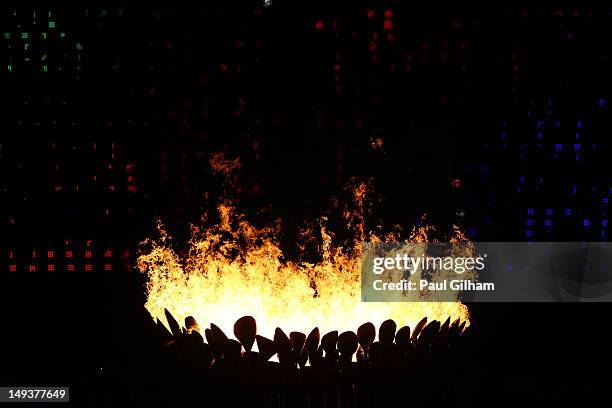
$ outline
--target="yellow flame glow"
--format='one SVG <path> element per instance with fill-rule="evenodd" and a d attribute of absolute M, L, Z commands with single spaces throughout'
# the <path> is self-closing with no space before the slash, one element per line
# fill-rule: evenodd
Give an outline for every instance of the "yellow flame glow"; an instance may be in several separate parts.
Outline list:
<path fill-rule="evenodd" d="M 385 319 L 394 319 L 399 326 L 408 325 L 412 328 L 424 317 L 443 321 L 449 318 L 470 321 L 467 306 L 458 302 L 422 302 L 364 303 L 360 297 L 360 250 L 362 242 L 378 242 L 382 239 L 365 231 L 363 224 L 363 201 L 368 186 L 360 184 L 353 191 L 357 210 L 343 213 L 346 224 L 354 223 L 355 239 L 350 248 L 334 245 L 333 236 L 321 222 L 320 227 L 306 232 L 320 234 L 320 261 L 313 263 L 296 263 L 284 260 L 277 238 L 278 230 L 274 227 L 256 228 L 241 215 L 230 200 L 223 200 L 218 207 L 219 223 L 203 229 L 194 228 L 188 256 L 181 258 L 170 246 L 170 240 L 160 224 L 160 239 L 147 241 L 148 249 L 139 256 L 139 268 L 147 277 L 147 300 L 145 305 L 151 315 L 163 321 L 165 307 L 180 321 L 191 314 L 203 328 L 214 322 L 229 336 L 233 336 L 233 323 L 242 316 L 251 315 L 256 318 L 259 334 L 272 338 L 276 326 L 287 332 L 298 331 L 307 333 L 317 326 L 322 332 L 356 330 L 360 324 L 370 321 L 378 327 Z M 409 240 L 415 242 L 427 242 L 427 226 L 413 230 Z M 466 240 L 457 228 L 453 239 Z M 227 165 L 233 168 L 239 167 L 237 163 L 227 161 Z M 392 233 L 383 238 L 396 238 Z"/>

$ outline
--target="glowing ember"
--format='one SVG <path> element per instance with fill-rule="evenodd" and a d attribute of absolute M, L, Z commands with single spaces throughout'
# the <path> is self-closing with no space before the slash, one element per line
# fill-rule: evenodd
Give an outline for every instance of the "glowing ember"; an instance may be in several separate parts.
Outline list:
<path fill-rule="evenodd" d="M 231 200 L 225 199 L 218 207 L 220 223 L 201 230 L 194 227 L 189 254 L 183 260 L 169 245 L 169 238 L 160 224 L 160 239 L 146 241 L 148 248 L 139 258 L 139 268 L 147 277 L 147 308 L 151 315 L 163 319 L 165 307 L 180 321 L 192 315 L 203 328 L 215 323 L 226 333 L 233 333 L 233 323 L 242 316 L 250 315 L 256 318 L 258 333 L 272 338 L 276 327 L 281 327 L 285 332 L 298 331 L 307 333 L 317 326 L 323 334 L 333 330 L 343 331 L 356 330 L 363 322 L 372 322 L 377 327 L 387 319 L 394 319 L 399 326 L 408 325 L 413 328 L 424 317 L 441 321 L 459 319 L 469 324 L 468 308 L 459 302 L 363 303 L 360 298 L 360 249 L 362 241 L 379 242 L 381 238 L 366 230 L 363 223 L 364 200 L 368 185 L 361 183 L 353 189 L 356 210 L 342 214 L 355 237 L 350 246 L 336 246 L 333 242 L 333 235 L 326 230 L 322 220 L 316 233 L 321 234 L 320 261 L 313 263 L 296 263 L 284 260 L 277 240 L 278 230 L 271 227 L 258 229 L 237 213 Z M 213 169 L 218 172 L 225 165 L 228 184 L 232 182 L 229 173 L 240 166 L 237 161 L 223 161 L 217 156 L 213 156 Z M 413 230 L 409 241 L 427 241 L 427 227 Z M 465 239 L 457 229 L 453 239 Z M 393 233 L 383 238 L 398 238 Z"/>

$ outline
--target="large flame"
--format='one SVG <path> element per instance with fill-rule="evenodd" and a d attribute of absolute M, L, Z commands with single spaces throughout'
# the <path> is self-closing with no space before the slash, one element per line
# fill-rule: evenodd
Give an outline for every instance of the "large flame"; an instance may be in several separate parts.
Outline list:
<path fill-rule="evenodd" d="M 293 262 L 284 259 L 278 240 L 279 226 L 257 228 L 236 210 L 235 202 L 224 198 L 217 207 L 219 223 L 205 228 L 194 228 L 187 256 L 181 257 L 170 247 L 170 239 L 160 224 L 160 238 L 147 241 L 147 250 L 139 256 L 139 268 L 147 277 L 147 296 L 146 307 L 152 316 L 163 319 L 165 307 L 180 320 L 191 315 L 204 327 L 213 322 L 226 333 L 231 335 L 234 322 L 243 315 L 251 315 L 256 318 L 259 334 L 271 337 L 276 327 L 281 327 L 285 332 L 294 331 L 308 332 L 317 326 L 324 333 L 334 330 L 343 331 L 354 330 L 364 322 L 372 322 L 378 327 L 385 319 L 393 319 L 399 324 L 413 326 L 424 317 L 443 321 L 450 317 L 452 321 L 459 319 L 469 324 L 468 308 L 459 302 L 404 302 L 382 303 L 360 302 L 360 252 L 362 242 L 378 242 L 383 239 L 397 239 L 397 234 L 378 236 L 364 228 L 364 197 L 368 188 L 367 183 L 359 183 L 351 189 L 356 209 L 344 212 L 343 217 L 355 237 L 349 245 L 341 246 L 334 243 L 334 235 L 328 231 L 323 217 L 317 226 L 296 237 L 297 247 L 301 248 L 305 240 L 316 237 L 320 243 L 320 256 L 317 262 Z M 240 167 L 236 161 L 224 161 L 222 156 L 213 156 L 211 163 L 215 171 L 226 171 L 228 183 L 230 171 Z M 414 228 L 408 240 L 414 242 L 427 242 L 428 227 Z M 457 228 L 453 240 L 466 240 Z"/>

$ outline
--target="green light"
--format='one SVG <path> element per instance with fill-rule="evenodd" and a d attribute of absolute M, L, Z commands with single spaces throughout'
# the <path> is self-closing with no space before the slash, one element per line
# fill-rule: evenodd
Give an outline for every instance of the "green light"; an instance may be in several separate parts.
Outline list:
<path fill-rule="evenodd" d="M 82 50 L 83 48 L 81 44 L 79 43 L 76 44 L 76 49 L 78 50 Z"/>
<path fill-rule="evenodd" d="M 49 21 L 48 26 L 50 28 L 55 28 L 55 22 L 53 21 Z"/>
<path fill-rule="evenodd" d="M 11 34 L 10 32 L 6 32 L 3 34 L 5 39 L 9 39 L 11 38 Z"/>
<path fill-rule="evenodd" d="M 14 71 L 13 70 L 12 64 L 8 64 L 7 66 L 7 70 L 10 72 Z"/>
<path fill-rule="evenodd" d="M 21 35 L 21 39 L 28 39 L 29 37 L 29 33 L 27 32 L 22 32 Z"/>
<path fill-rule="evenodd" d="M 43 72 L 48 72 L 48 67 L 47 65 L 43 65 L 42 68 Z"/>

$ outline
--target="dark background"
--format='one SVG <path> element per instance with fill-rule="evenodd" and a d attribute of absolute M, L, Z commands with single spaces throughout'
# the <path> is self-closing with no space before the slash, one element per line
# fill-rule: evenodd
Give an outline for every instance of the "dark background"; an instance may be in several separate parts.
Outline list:
<path fill-rule="evenodd" d="M 99 401 L 131 393 L 130 388 L 152 390 L 155 378 L 145 341 L 142 278 L 133 268 L 140 241 L 154 233 L 155 217 L 161 217 L 180 241 L 205 210 L 212 208 L 221 186 L 208 167 L 209 155 L 217 150 L 241 159 L 240 206 L 257 223 L 280 217 L 286 226 L 282 246 L 291 254 L 292 226 L 324 214 L 352 177 L 373 178 L 378 196 L 385 198 L 374 214 L 387 226 L 398 223 L 409 229 L 426 215 L 442 236 L 455 222 L 473 239 L 483 241 L 607 241 L 608 200 L 612 184 L 606 164 L 610 155 L 610 7 L 577 5 L 491 7 L 403 4 L 399 2 L 352 2 L 350 7 L 318 2 L 272 1 L 270 6 L 255 2 L 156 7 L 117 2 L 107 6 L 0 6 L 0 82 L 2 101 L 0 120 L 0 299 L 2 310 L 0 384 L 70 384 L 81 401 Z M 473 304 L 474 364 L 466 374 L 465 387 L 483 400 L 581 398 L 606 392 L 607 375 L 598 373 L 610 361 L 605 324 L 611 308 L 604 304 Z"/>

